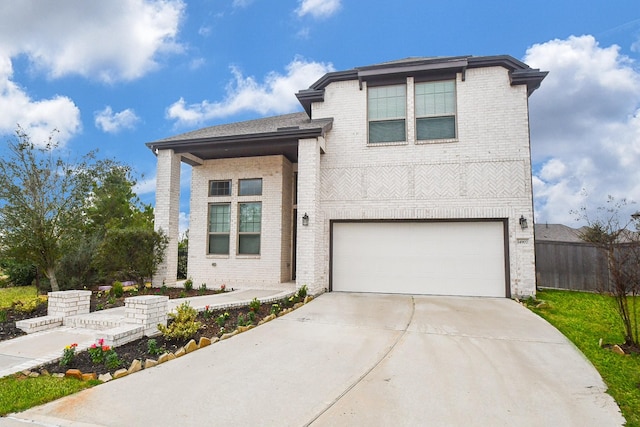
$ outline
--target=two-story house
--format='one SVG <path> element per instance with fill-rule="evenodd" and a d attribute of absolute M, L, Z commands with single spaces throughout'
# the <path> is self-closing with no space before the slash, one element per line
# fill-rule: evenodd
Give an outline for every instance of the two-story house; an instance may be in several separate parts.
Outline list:
<path fill-rule="evenodd" d="M 306 284 L 313 294 L 324 290 L 370 292 L 508 297 L 535 294 L 535 271 L 528 98 L 547 75 L 509 56 L 463 57 L 414 58 L 328 73 L 308 88 L 296 94 L 305 112 L 209 127 L 147 144 L 157 156 L 156 228 L 162 228 L 172 240 L 166 259 L 154 278 L 154 285 L 175 283 L 176 273 L 181 161 L 192 166 L 190 212 L 188 274 L 197 285 L 239 287 L 275 287 L 295 280 L 298 287 Z"/>

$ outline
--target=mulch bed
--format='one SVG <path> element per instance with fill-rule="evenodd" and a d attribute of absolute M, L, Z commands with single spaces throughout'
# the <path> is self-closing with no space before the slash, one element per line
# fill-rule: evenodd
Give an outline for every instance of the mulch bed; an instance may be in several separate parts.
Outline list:
<path fill-rule="evenodd" d="M 111 308 L 120 307 L 125 305 L 124 300 L 126 298 L 138 295 L 165 295 L 172 299 L 177 298 L 210 295 L 224 292 L 219 289 L 210 289 L 204 290 L 194 289 L 187 291 L 182 288 L 168 288 L 164 293 L 158 288 L 149 288 L 143 289 L 137 292 L 131 291 L 125 292 L 123 296 L 119 298 L 114 297 L 105 291 L 99 291 L 97 287 L 93 288 L 90 303 L 90 312 Z M 39 317 L 47 315 L 47 304 L 44 302 L 36 307 L 36 309 L 30 312 L 26 312 L 14 309 L 5 309 L 6 317 L 6 321 L 0 323 L 0 341 L 11 339 L 27 334 L 15 326 L 16 321 L 31 318 Z"/>
<path fill-rule="evenodd" d="M 149 340 L 154 339 L 158 348 L 169 352 L 174 352 L 186 344 L 191 339 L 179 340 L 167 340 L 161 335 L 151 338 L 145 337 L 114 349 L 122 362 L 120 368 L 128 368 L 135 359 L 143 362 L 147 359 L 157 360 L 159 354 L 150 354 L 148 350 Z M 236 328 L 238 317 L 241 313 L 246 319 L 249 311 L 248 307 L 211 311 L 207 317 L 203 312 L 198 313 L 197 321 L 201 323 L 201 327 L 193 337 L 197 343 L 201 337 L 213 338 L 218 337 L 225 332 L 232 332 Z M 85 374 L 94 372 L 99 375 L 109 372 L 113 374 L 116 369 L 109 369 L 101 364 L 94 364 L 86 350 L 76 354 L 72 362 L 67 366 L 62 366 L 58 363 L 51 363 L 39 368 L 46 370 L 50 373 L 63 373 L 70 369 L 78 369 Z M 260 320 L 270 314 L 272 304 L 262 304 L 258 312 L 255 316 L 255 325 Z M 226 312 L 230 313 L 222 331 L 216 321 L 217 317 Z M 284 308 L 286 301 L 281 301 L 280 305 Z"/>

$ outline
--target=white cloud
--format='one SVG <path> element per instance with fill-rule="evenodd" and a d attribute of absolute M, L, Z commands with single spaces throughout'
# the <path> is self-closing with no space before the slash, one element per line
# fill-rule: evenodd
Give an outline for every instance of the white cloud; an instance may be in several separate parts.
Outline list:
<path fill-rule="evenodd" d="M 13 74 L 11 62 L 8 58 L 0 56 L 0 112 L 0 134 L 10 134 L 14 132 L 18 125 L 29 135 L 33 143 L 40 145 L 46 143 L 52 131 L 57 128 L 56 140 L 62 145 L 75 134 L 81 130 L 80 111 L 73 101 L 67 97 L 57 95 L 50 99 L 34 100 L 20 87 L 11 80 Z"/>
<path fill-rule="evenodd" d="M 253 4 L 253 0 L 233 0 L 232 6 L 235 8 L 244 8 L 248 7 L 252 2 Z"/>
<path fill-rule="evenodd" d="M 103 110 L 95 112 L 95 126 L 99 129 L 105 132 L 114 134 L 119 132 L 124 129 L 134 129 L 136 124 L 141 120 L 132 109 L 126 109 L 115 114 L 110 106 L 106 106 Z"/>
<path fill-rule="evenodd" d="M 537 221 L 571 223 L 575 217 L 569 212 L 585 205 L 589 207 L 605 205 L 607 195 L 640 201 L 640 131 L 640 71 L 632 59 L 621 54 L 618 46 L 600 47 L 594 37 L 587 35 L 579 37 L 573 36 L 565 40 L 554 40 L 533 46 L 528 50 L 524 61 L 533 67 L 549 71 L 549 75 L 530 99 L 532 154 L 536 172 L 534 179 L 534 195 Z M 585 189 L 589 196 L 585 199 Z"/>
<path fill-rule="evenodd" d="M 138 195 L 141 195 L 153 193 L 156 191 L 156 177 L 154 177 L 137 182 L 133 188 L 133 192 Z"/>
<path fill-rule="evenodd" d="M 300 5 L 296 10 L 297 15 L 300 17 L 307 15 L 311 15 L 315 18 L 326 18 L 336 13 L 341 8 L 341 0 L 299 0 Z"/>
<path fill-rule="evenodd" d="M 163 53 L 180 51 L 182 47 L 176 42 L 176 36 L 185 6 L 181 0 L 111 0 L 107 2 L 87 2 L 80 0 L 70 0 L 58 2 L 42 2 L 35 0 L 22 0 L 18 2 L 0 2 L 0 112 L 0 134 L 13 133 L 18 123 L 29 135 L 35 143 L 46 140 L 54 128 L 58 130 L 57 138 L 62 145 L 81 130 L 80 112 L 74 101 L 60 94 L 47 99 L 32 99 L 27 89 L 13 82 L 13 58 L 24 55 L 30 64 L 31 72 L 42 72 L 49 78 L 57 78 L 68 75 L 76 75 L 105 82 L 135 79 L 158 67 L 158 56 Z"/>
<path fill-rule="evenodd" d="M 227 85 L 227 95 L 223 101 L 213 102 L 206 100 L 196 104 L 187 104 L 185 100 L 181 98 L 167 109 L 167 117 L 183 124 L 198 124 L 211 119 L 229 116 L 238 113 L 250 111 L 264 115 L 269 114 L 281 114 L 297 110 L 300 106 L 295 96 L 296 92 L 307 87 L 327 72 L 333 71 L 333 65 L 324 63 L 308 62 L 301 58 L 297 58 L 287 65 L 285 75 L 274 72 L 269 73 L 265 78 L 263 83 L 258 83 L 254 77 L 245 77 L 238 67 L 230 67 L 235 79 Z"/>
<path fill-rule="evenodd" d="M 175 41 L 185 5 L 181 0 L 113 0 L 101 2 L 87 2 L 83 0 L 73 0 L 54 2 L 43 2 L 36 0 L 22 0 L 18 2 L 0 2 L 0 46 L 6 46 L 9 57 L 25 54 L 37 70 L 43 70 L 51 79 L 73 74 L 106 82 L 136 79 L 158 67 L 157 56 L 162 53 L 179 51 L 183 48 Z"/>

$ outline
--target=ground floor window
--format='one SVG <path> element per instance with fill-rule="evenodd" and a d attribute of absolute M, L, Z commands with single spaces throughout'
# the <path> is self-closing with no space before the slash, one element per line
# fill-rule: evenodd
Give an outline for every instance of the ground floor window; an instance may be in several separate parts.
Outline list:
<path fill-rule="evenodd" d="M 208 249 L 208 254 L 229 254 L 229 241 L 230 219 L 230 203 L 226 203 L 222 204 L 209 204 Z"/>
<path fill-rule="evenodd" d="M 251 202 L 249 203 L 238 203 L 239 211 L 238 246 L 238 254 L 260 254 L 261 220 L 261 202 Z"/>

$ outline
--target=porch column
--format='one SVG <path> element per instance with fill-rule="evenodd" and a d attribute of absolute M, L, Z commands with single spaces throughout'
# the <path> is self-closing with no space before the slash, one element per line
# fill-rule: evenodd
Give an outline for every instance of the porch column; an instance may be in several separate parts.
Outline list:
<path fill-rule="evenodd" d="M 177 271 L 179 228 L 180 184 L 180 176 L 181 158 L 172 149 L 158 150 L 157 158 L 156 198 L 155 211 L 155 229 L 164 231 L 169 239 L 163 262 L 159 265 L 156 273 L 153 277 L 152 283 L 153 287 L 160 287 L 163 283 L 169 286 L 175 285 L 177 278 Z"/>
<path fill-rule="evenodd" d="M 324 287 L 323 280 L 323 264 L 325 257 L 323 253 L 323 220 L 319 203 L 320 197 L 320 159 L 322 144 L 322 138 L 302 139 L 298 141 L 298 177 L 297 220 L 296 283 L 297 289 L 306 284 L 311 294 L 319 293 Z M 307 226 L 303 225 L 303 218 L 306 213 L 309 219 Z"/>

